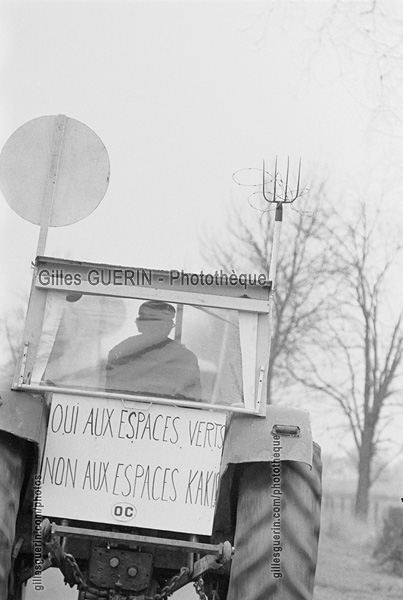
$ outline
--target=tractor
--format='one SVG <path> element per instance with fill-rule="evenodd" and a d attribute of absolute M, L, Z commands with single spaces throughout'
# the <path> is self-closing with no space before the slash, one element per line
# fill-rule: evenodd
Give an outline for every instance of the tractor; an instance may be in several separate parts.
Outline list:
<path fill-rule="evenodd" d="M 28 218 L 41 227 L 21 348 L 11 386 L 1 391 L 0 422 L 1 460 L 0 587 L 2 599 L 21 600 L 29 588 L 46 593 L 44 573 L 49 568 L 61 570 L 65 584 L 77 590 L 78 600 L 163 600 L 191 582 L 200 600 L 312 600 L 318 546 L 321 491 L 320 449 L 313 441 L 307 412 L 267 403 L 267 378 L 270 347 L 274 276 L 215 273 L 191 273 L 77 261 L 45 256 L 47 227 L 74 221 L 93 208 L 105 190 L 110 176 L 104 148 L 93 132 L 77 121 L 60 115 L 35 119 L 18 130 L 4 147 L 0 163 L 0 183 L 4 196 L 20 214 L 26 213 L 14 184 L 16 162 L 31 172 L 33 160 L 41 161 L 45 182 L 38 193 L 37 212 Z M 95 171 L 92 197 L 86 209 L 68 206 L 69 197 L 90 197 L 87 174 Z M 32 159 L 32 147 L 38 148 L 38 139 L 45 150 Z M 84 147 L 88 160 L 77 160 L 78 148 Z M 29 157 L 21 162 L 21 151 Z"/>

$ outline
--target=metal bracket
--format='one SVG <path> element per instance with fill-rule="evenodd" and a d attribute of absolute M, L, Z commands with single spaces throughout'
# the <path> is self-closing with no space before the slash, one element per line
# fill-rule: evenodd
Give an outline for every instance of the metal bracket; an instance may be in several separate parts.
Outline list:
<path fill-rule="evenodd" d="M 24 384 L 24 380 L 26 365 L 28 352 L 28 348 L 29 344 L 25 342 L 23 349 L 19 377 L 17 387 L 19 388 Z"/>
<path fill-rule="evenodd" d="M 260 365 L 259 374 L 258 387 L 257 392 L 256 409 L 259 413 L 261 404 L 263 389 L 263 384 L 265 372 L 265 367 Z"/>
<path fill-rule="evenodd" d="M 89 567 L 88 579 L 94 585 L 103 588 L 113 588 L 117 586 L 121 589 L 139 592 L 148 588 L 152 572 L 153 554 L 151 553 L 126 550 L 113 549 L 101 547 L 94 547 L 92 551 Z"/>
<path fill-rule="evenodd" d="M 234 551 L 230 542 L 226 541 L 217 545 L 200 543 L 196 541 L 177 540 L 103 531 L 84 529 L 52 524 L 46 518 L 42 525 L 42 533 L 44 541 L 50 549 L 50 553 L 56 564 L 62 571 L 65 577 L 65 581 L 70 585 L 83 584 L 83 578 L 73 557 L 65 553 L 59 543 L 57 536 L 74 537 L 112 542 L 134 543 L 139 546 L 147 547 L 162 547 L 174 549 L 181 549 L 189 553 L 207 553 L 196 561 L 191 569 L 187 568 L 182 569 L 180 574 L 176 576 L 169 586 L 169 595 L 192 581 L 196 581 L 205 573 L 210 570 L 218 570 L 230 562 Z M 108 558 L 116 558 L 120 560 L 128 560 L 130 553 L 123 551 L 114 551 L 114 556 L 109 556 L 109 551 L 101 550 L 100 560 L 104 562 Z M 148 562 L 144 567 L 144 577 L 149 577 L 149 571 L 151 566 Z M 133 566 L 138 570 L 141 566 L 135 561 L 127 567 Z M 98 561 L 94 567 L 99 567 Z M 148 558 L 152 560 L 151 553 Z M 109 564 L 113 569 L 113 564 Z"/>
<path fill-rule="evenodd" d="M 119 543 L 133 544 L 144 547 L 164 547 L 170 549 L 179 549 L 192 553 L 211 554 L 221 557 L 224 551 L 223 544 L 216 545 L 190 541 L 137 535 L 133 534 L 82 528 L 59 525 L 51 523 L 51 533 L 58 536 L 79 538 L 95 540 L 102 540 L 110 543 L 114 542 Z"/>
<path fill-rule="evenodd" d="M 196 581 L 209 570 L 217 570 L 229 563 L 232 557 L 234 550 L 230 542 L 226 541 L 224 543 L 219 545 L 222 547 L 222 552 L 220 556 L 214 555 L 206 555 L 195 562 L 193 568 L 190 572 L 186 573 L 178 580 L 176 584 L 170 588 L 170 594 L 183 587 L 192 581 Z"/>
<path fill-rule="evenodd" d="M 283 437 L 288 437 L 301 438 L 301 430 L 299 426 L 285 425 L 277 424 L 272 427 L 271 434 L 273 436 L 275 435 Z"/>
<path fill-rule="evenodd" d="M 83 577 L 79 568 L 73 556 L 65 552 L 58 537 L 53 531 L 49 520 L 45 518 L 42 522 L 41 527 L 42 541 L 49 554 L 52 564 L 58 567 L 63 574 L 65 583 L 66 583 L 71 587 L 83 585 L 84 583 Z"/>

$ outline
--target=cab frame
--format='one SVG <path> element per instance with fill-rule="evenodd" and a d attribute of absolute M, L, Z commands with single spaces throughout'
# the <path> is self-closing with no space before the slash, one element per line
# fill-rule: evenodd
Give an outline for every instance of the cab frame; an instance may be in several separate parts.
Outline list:
<path fill-rule="evenodd" d="M 34 392 L 57 392 L 95 397 L 138 401 L 189 407 L 195 407 L 195 403 L 191 400 L 138 394 L 73 388 L 56 385 L 48 386 L 32 380 L 44 322 L 48 292 L 55 292 L 127 299 L 156 300 L 173 303 L 179 306 L 193 306 L 202 310 L 215 309 L 230 309 L 238 312 L 242 366 L 242 383 L 244 406 L 198 402 L 196 407 L 230 412 L 265 416 L 265 411 L 271 323 L 271 289 L 265 277 L 228 275 L 220 271 L 213 275 L 146 269 L 76 261 L 51 257 L 37 257 L 34 266 L 32 285 L 21 349 L 13 381 L 13 389 Z M 181 318 L 178 310 L 177 321 Z"/>

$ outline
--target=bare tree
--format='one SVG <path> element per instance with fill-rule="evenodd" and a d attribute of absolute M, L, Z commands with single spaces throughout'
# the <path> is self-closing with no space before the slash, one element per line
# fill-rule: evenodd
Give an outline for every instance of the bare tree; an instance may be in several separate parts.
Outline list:
<path fill-rule="evenodd" d="M 268 382 L 268 402 L 272 402 L 274 398 L 289 381 L 287 362 L 303 352 L 309 345 L 311 339 L 319 334 L 322 320 L 326 317 L 326 298 L 331 295 L 332 285 L 332 275 L 329 270 L 331 245 L 328 233 L 326 196 L 323 184 L 318 183 L 311 186 L 309 198 L 304 198 L 298 201 L 297 207 L 299 211 L 288 209 L 284 224 L 278 262 L 276 286 L 274 290 L 274 327 L 272 335 Z M 228 235 L 224 239 L 220 236 L 205 236 L 203 241 L 204 257 L 216 268 L 221 268 L 230 273 L 233 269 L 240 273 L 244 271 L 260 272 L 268 275 L 270 260 L 274 211 L 265 212 L 253 211 L 248 207 L 249 216 L 245 217 L 244 212 L 232 209 L 229 218 Z"/>
<path fill-rule="evenodd" d="M 323 185 L 312 189 L 308 202 L 314 212 L 311 217 L 296 212 L 286 223 L 280 249 L 277 282 L 274 292 L 274 327 L 269 368 L 269 402 L 278 397 L 286 384 L 296 382 L 334 401 L 341 410 L 353 439 L 357 453 L 358 483 L 356 497 L 356 514 L 363 519 L 367 516 L 371 485 L 379 474 L 379 464 L 374 463 L 385 437 L 385 428 L 393 410 L 392 398 L 396 392 L 395 386 L 402 362 L 403 353 L 402 310 L 395 311 L 400 304 L 391 294 L 391 278 L 400 246 L 380 235 L 375 219 L 370 219 L 364 205 L 354 220 L 346 221 L 333 210 L 319 206 L 325 199 Z M 229 240 L 204 239 L 205 256 L 214 264 L 227 270 L 258 270 L 267 274 L 270 255 L 273 213 L 265 213 L 250 221 L 241 213 L 233 213 L 229 228 Z"/>
<path fill-rule="evenodd" d="M 292 32 L 296 24 L 305 28 L 306 36 L 300 52 L 306 57 L 306 73 L 308 78 L 323 79 L 323 69 L 319 59 L 317 68 L 317 57 L 326 56 L 330 67 L 326 70 L 326 79 L 332 72 L 334 80 L 341 79 L 348 90 L 361 107 L 368 110 L 368 114 L 376 127 L 394 137 L 401 128 L 403 103 L 401 93 L 403 54 L 403 6 L 400 2 L 388 0 L 331 0 L 319 3 L 306 3 L 299 0 L 290 0 L 283 2 L 267 0 L 257 12 L 253 4 L 249 8 L 250 17 L 246 17 L 246 25 L 242 28 L 258 47 L 271 40 L 270 29 L 278 25 L 279 19 L 285 30 Z"/>
<path fill-rule="evenodd" d="M 338 286 L 338 303 L 330 308 L 326 328 L 313 344 L 310 353 L 298 357 L 298 361 L 288 365 L 293 375 L 299 382 L 336 402 L 345 416 L 357 450 L 358 458 L 358 480 L 355 510 L 357 516 L 364 519 L 368 516 L 370 488 L 378 473 L 373 468 L 383 435 L 383 417 L 396 390 L 394 386 L 400 373 L 403 355 L 402 309 L 396 311 L 389 297 L 391 292 L 389 275 L 391 275 L 400 246 L 396 242 L 386 246 L 384 240 L 379 241 L 377 226 L 369 219 L 366 209 L 362 206 L 357 219 L 350 223 L 339 219 L 339 228 L 333 230 L 334 247 L 333 256 L 339 267 L 335 272 Z"/>
<path fill-rule="evenodd" d="M 21 294 L 14 297 L 13 303 L 13 307 L 6 311 L 0 319 L 0 329 L 1 351 L 2 359 L 0 365 L 0 379 L 5 380 L 11 380 L 19 352 L 22 333 L 25 318 L 27 299 Z"/>

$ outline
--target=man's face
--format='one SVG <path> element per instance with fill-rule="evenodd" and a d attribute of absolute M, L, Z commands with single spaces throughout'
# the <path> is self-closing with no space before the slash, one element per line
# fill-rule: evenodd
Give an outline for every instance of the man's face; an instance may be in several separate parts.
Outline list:
<path fill-rule="evenodd" d="M 173 326 L 172 321 L 158 320 L 153 320 L 141 319 L 137 318 L 136 322 L 139 333 L 148 336 L 157 338 L 159 337 L 164 338 L 168 336 Z"/>

